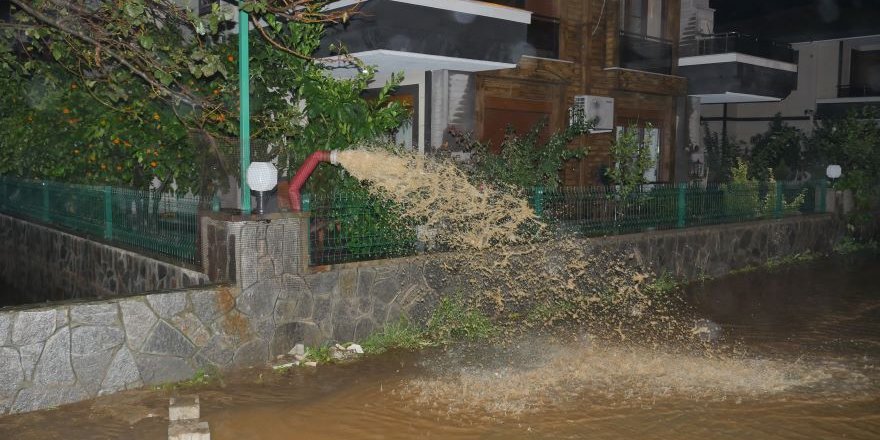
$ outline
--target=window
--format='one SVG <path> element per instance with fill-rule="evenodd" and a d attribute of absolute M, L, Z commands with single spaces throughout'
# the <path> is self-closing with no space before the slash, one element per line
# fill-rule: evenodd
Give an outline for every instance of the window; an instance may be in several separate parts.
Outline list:
<path fill-rule="evenodd" d="M 531 23 L 528 28 L 527 39 L 528 44 L 534 49 L 534 55 L 538 57 L 555 59 L 559 57 L 559 21 L 556 19 L 534 15 L 533 14 Z"/>
<path fill-rule="evenodd" d="M 673 71 L 672 42 L 664 38 L 665 21 L 664 17 L 665 5 L 663 0 L 620 0 L 619 23 L 620 32 L 619 49 L 619 67 L 663 74 L 669 74 Z"/>
<path fill-rule="evenodd" d="M 534 50 L 533 54 L 538 57 L 555 59 L 559 57 L 560 21 L 558 1 L 552 0 L 494 0 L 489 2 L 526 10 L 532 12 L 531 23 L 528 27 L 527 36 L 527 42 Z"/>
<path fill-rule="evenodd" d="M 656 126 L 646 124 L 643 126 L 637 126 L 638 136 L 642 144 L 642 149 L 647 149 L 653 164 L 652 167 L 646 170 L 643 176 L 645 181 L 650 183 L 658 181 L 658 169 L 660 149 L 660 130 Z M 618 125 L 616 128 L 616 136 L 618 139 L 625 130 L 629 130 L 631 126 Z"/>
<path fill-rule="evenodd" d="M 626 33 L 645 36 L 660 39 L 664 37 L 663 33 L 664 22 L 663 11 L 664 9 L 663 0 L 620 0 L 620 30 Z"/>
<path fill-rule="evenodd" d="M 876 96 L 880 95 L 880 50 L 852 50 L 851 55 L 850 84 L 849 90 L 851 96 Z"/>

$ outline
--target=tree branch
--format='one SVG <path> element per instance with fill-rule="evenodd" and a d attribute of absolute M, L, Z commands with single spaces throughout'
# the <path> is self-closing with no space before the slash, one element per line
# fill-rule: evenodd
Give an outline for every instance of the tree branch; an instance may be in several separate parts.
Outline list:
<path fill-rule="evenodd" d="M 17 8 L 31 16 L 37 20 L 51 27 L 66 33 L 74 37 L 97 48 L 104 46 L 98 41 L 78 30 L 68 27 L 54 19 L 31 7 L 21 0 L 10 0 Z M 103 47 L 103 51 L 109 56 L 124 66 L 134 74 L 145 81 L 154 88 L 175 96 L 193 107 L 201 107 L 202 104 L 187 96 L 181 94 L 163 85 L 155 79 L 129 61 L 124 56 L 109 48 Z"/>

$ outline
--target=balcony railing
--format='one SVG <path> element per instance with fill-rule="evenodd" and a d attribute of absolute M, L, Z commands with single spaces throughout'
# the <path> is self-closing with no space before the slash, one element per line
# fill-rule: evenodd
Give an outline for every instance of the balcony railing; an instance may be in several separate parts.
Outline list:
<path fill-rule="evenodd" d="M 869 85 L 840 85 L 838 88 L 838 98 L 863 97 L 876 97 L 880 96 L 880 89 L 873 88 Z"/>
<path fill-rule="evenodd" d="M 620 67 L 650 72 L 665 74 L 671 74 L 672 68 L 672 42 L 669 40 L 620 31 Z"/>
<path fill-rule="evenodd" d="M 735 52 L 773 60 L 797 64 L 798 60 L 797 52 L 788 44 L 759 39 L 755 37 L 734 32 L 709 35 L 700 35 L 689 41 L 682 41 L 679 47 L 681 57 L 731 53 Z"/>

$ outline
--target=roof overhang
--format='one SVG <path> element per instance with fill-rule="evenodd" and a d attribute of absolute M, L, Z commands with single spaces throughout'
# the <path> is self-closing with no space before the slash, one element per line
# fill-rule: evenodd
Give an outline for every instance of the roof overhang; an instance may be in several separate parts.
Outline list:
<path fill-rule="evenodd" d="M 678 63 L 679 67 L 686 66 L 692 66 L 725 63 L 742 63 L 762 67 L 793 72 L 798 72 L 796 64 L 743 54 L 735 52 L 718 54 L 693 56 L 679 58 Z"/>
<path fill-rule="evenodd" d="M 467 72 L 475 72 L 515 68 L 516 64 L 442 56 L 382 49 L 367 51 L 350 54 L 362 61 L 367 65 L 375 66 L 377 70 L 377 77 L 385 77 L 397 72 L 420 72 L 440 70 L 449 70 Z M 321 60 L 327 65 L 333 68 L 333 75 L 338 78 L 352 78 L 357 72 L 356 67 L 352 66 L 341 57 L 329 57 Z"/>
<path fill-rule="evenodd" d="M 688 95 L 691 96 L 700 98 L 701 104 L 714 104 L 737 103 L 773 102 L 781 101 L 781 98 L 741 93 L 725 92 L 726 93 L 714 94 L 704 94 Z"/>
<path fill-rule="evenodd" d="M 471 0 L 389 0 L 395 2 L 451 11 L 456 13 L 481 16 L 522 23 L 527 24 L 531 24 L 531 12 L 525 10 L 486 2 Z M 370 0 L 341 0 L 328 4 L 324 10 L 334 10 L 366 3 Z"/>

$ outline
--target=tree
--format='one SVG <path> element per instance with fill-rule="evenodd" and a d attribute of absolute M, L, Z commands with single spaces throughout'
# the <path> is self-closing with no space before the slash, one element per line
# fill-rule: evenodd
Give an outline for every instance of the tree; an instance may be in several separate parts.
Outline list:
<path fill-rule="evenodd" d="M 571 159 L 583 157 L 587 151 L 583 149 L 572 149 L 568 147 L 574 139 L 588 133 L 595 125 L 595 121 L 588 121 L 581 115 L 575 114 L 572 118 L 572 122 L 565 128 L 556 132 L 545 142 L 540 142 L 540 135 L 549 123 L 545 117 L 524 134 L 517 134 L 512 127 L 508 127 L 498 153 L 492 152 L 491 145 L 487 143 L 477 142 L 465 136 L 459 135 L 460 140 L 471 153 L 473 166 L 483 178 L 501 182 L 526 191 L 539 186 L 548 189 L 555 189 L 560 183 L 559 173 L 564 162 Z"/>
<path fill-rule="evenodd" d="M 752 148 L 749 155 L 749 168 L 755 177 L 762 181 L 767 181 L 770 177 L 767 170 L 773 170 L 773 174 L 783 180 L 789 180 L 797 178 L 804 170 L 803 152 L 804 136 L 798 129 L 785 123 L 782 119 L 778 113 L 770 123 L 766 132 L 751 137 Z"/>
<path fill-rule="evenodd" d="M 849 189 L 853 191 L 857 209 L 863 214 L 878 207 L 871 205 L 880 199 L 880 126 L 877 122 L 880 115 L 876 110 L 865 109 L 849 113 L 845 118 L 825 120 L 816 128 L 808 143 L 812 152 L 817 158 L 817 163 L 824 173 L 824 167 L 830 164 L 839 164 L 842 169 L 842 175 L 836 186 L 843 189 Z"/>
<path fill-rule="evenodd" d="M 625 196 L 632 192 L 640 185 L 645 183 L 645 173 L 656 164 L 651 156 L 648 146 L 652 141 L 647 133 L 651 131 L 653 125 L 647 124 L 644 131 L 646 137 L 642 138 L 642 132 L 637 125 L 631 125 L 620 132 L 610 148 L 612 166 L 605 171 L 613 183 L 620 186 L 620 194 Z"/>
<path fill-rule="evenodd" d="M 236 143 L 224 140 L 238 136 L 238 79 L 233 12 L 217 5 L 203 17 L 168 0 L 126 0 L 86 2 L 67 0 L 12 0 L 12 22 L 3 27 L 0 59 L 1 93 L 5 103 L 16 104 L 4 113 L 0 154 L 15 161 L 0 172 L 84 182 L 119 182 L 142 187 L 156 177 L 180 190 L 211 194 L 224 175 L 236 174 Z M 252 124 L 263 155 L 278 158 L 281 168 L 288 169 L 318 147 L 343 148 L 397 127 L 405 114 L 403 107 L 388 100 L 395 84 L 388 84 L 373 102 L 360 96 L 373 77 L 373 70 L 350 57 L 345 60 L 358 68 L 352 80 L 334 80 L 326 65 L 310 57 L 319 46 L 324 25 L 347 20 L 357 9 L 324 12 L 327 0 L 247 0 L 242 5 L 259 37 L 252 40 L 251 58 Z M 8 129 L 10 123 L 25 121 L 40 128 L 31 135 Z M 48 155 L 28 151 L 29 143 L 55 150 Z M 74 155 L 76 149 L 87 160 L 60 162 Z M 49 161 L 51 169 L 33 168 L 33 163 Z M 127 173 L 109 173 L 121 165 Z"/>
<path fill-rule="evenodd" d="M 731 171 L 737 166 L 737 160 L 743 148 L 737 141 L 729 137 L 723 137 L 716 132 L 710 131 L 708 125 L 704 125 L 704 142 L 705 148 L 707 172 L 707 179 L 709 183 L 719 183 L 730 182 L 733 176 Z"/>

